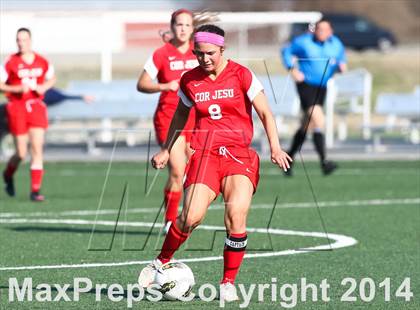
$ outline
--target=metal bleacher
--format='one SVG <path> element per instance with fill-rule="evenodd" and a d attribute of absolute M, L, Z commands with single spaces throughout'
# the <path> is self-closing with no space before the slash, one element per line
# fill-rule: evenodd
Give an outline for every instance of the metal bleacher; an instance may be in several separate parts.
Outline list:
<path fill-rule="evenodd" d="M 328 83 L 328 89 L 325 107 L 326 113 L 326 144 L 330 149 L 334 144 L 334 116 L 337 116 L 337 137 L 339 141 L 343 141 L 347 139 L 347 116 L 351 114 L 361 114 L 363 126 L 363 138 L 366 140 L 370 138 L 371 134 L 370 130 L 371 108 L 372 76 L 365 68 L 358 68 L 341 74 L 336 75 Z"/>
<path fill-rule="evenodd" d="M 142 118 L 147 119 L 152 117 L 159 97 L 159 93 L 151 94 L 147 94 L 141 93 L 136 90 L 136 80 L 116 80 L 109 83 L 103 83 L 99 81 L 71 81 L 67 90 L 68 93 L 79 94 L 91 94 L 96 98 L 93 104 L 87 105 L 81 100 L 71 100 L 71 105 L 60 105 L 49 108 L 49 117 L 51 121 L 62 120 L 100 119 L 104 118 L 123 119 Z M 271 104 L 271 108 L 274 114 L 289 116 L 296 116 L 299 112 L 298 98 L 295 90 L 295 86 L 293 82 L 288 81 L 288 77 L 284 76 L 275 76 L 271 77 L 263 76 L 257 76 L 263 85 L 268 99 Z"/>
<path fill-rule="evenodd" d="M 51 121 L 64 120 L 87 120 L 108 118 L 117 119 L 137 119 L 142 118 L 147 119 L 153 116 L 154 110 L 160 94 L 149 94 L 139 93 L 136 89 L 136 80 L 116 80 L 105 84 L 99 81 L 92 81 L 71 81 L 67 89 L 67 93 L 78 94 L 89 94 L 95 96 L 95 102 L 87 105 L 83 100 L 72 100 L 67 104 L 62 104 L 55 106 L 49 107 L 49 117 Z"/>
<path fill-rule="evenodd" d="M 73 94 L 87 94 L 92 95 L 95 99 L 93 103 L 87 104 L 81 100 L 69 100 L 62 104 L 49 107 L 48 113 L 49 115 L 50 127 L 47 133 L 47 141 L 51 139 L 55 134 L 62 143 L 85 143 L 88 153 L 93 154 L 95 153 L 97 142 L 112 142 L 115 138 L 115 134 L 123 132 L 128 145 L 133 138 L 135 133 L 147 133 L 151 127 L 151 121 L 160 94 L 149 94 L 139 93 L 136 89 L 136 80 L 116 80 L 105 84 L 99 81 L 90 81 L 74 81 L 70 82 L 66 92 Z"/>
<path fill-rule="evenodd" d="M 144 133 L 152 131 L 152 119 L 160 94 L 146 94 L 136 91 L 136 80 L 115 80 L 108 83 L 90 80 L 88 81 L 71 81 L 66 91 L 72 94 L 88 94 L 94 96 L 95 102 L 88 104 L 81 100 L 72 100 L 49 108 L 49 119 L 51 124 L 47 134 L 47 141 L 56 134 L 57 138 L 64 143 L 74 141 L 86 144 L 88 153 L 94 153 L 98 141 L 110 142 L 114 140 L 117 133 L 128 133 L 132 139 L 136 133 L 148 138 Z M 264 87 L 273 112 L 278 118 L 279 127 L 284 126 L 283 117 L 296 117 L 299 113 L 299 103 L 294 83 L 285 76 L 258 76 Z M 262 129 L 258 124 L 255 129 L 257 140 Z M 66 133 L 70 137 L 73 133 L 73 140 L 64 138 Z M 136 142 L 140 142 L 142 138 L 137 137 Z"/>
<path fill-rule="evenodd" d="M 372 126 L 371 127 L 374 137 L 374 147 L 376 150 L 381 149 L 381 137 L 385 132 L 389 132 L 397 130 L 406 135 L 411 143 L 416 144 L 420 144 L 420 86 L 417 86 L 412 93 L 380 93 L 377 98 L 375 110 L 375 113 L 386 117 L 385 123 L 380 125 Z M 398 120 L 400 120 L 399 125 Z"/>
<path fill-rule="evenodd" d="M 144 142 L 153 134 L 153 126 L 152 119 L 160 94 L 146 94 L 138 92 L 136 88 L 136 80 L 115 80 L 108 83 L 91 80 L 87 81 L 72 81 L 67 88 L 67 92 L 73 94 L 88 94 L 95 97 L 95 101 L 89 105 L 80 100 L 72 100 L 67 103 L 49 107 L 49 118 L 51 125 L 47 134 L 47 143 L 52 141 L 55 135 L 57 141 L 64 144 L 81 143 L 86 146 L 88 152 L 92 154 L 100 143 L 113 143 L 118 139 L 126 142 L 127 146 L 132 146 Z M 370 123 L 371 74 L 363 69 L 357 69 L 335 77 L 328 86 L 328 92 L 326 106 L 326 127 L 327 145 L 330 137 L 333 142 L 334 128 L 333 123 L 334 115 L 338 117 L 338 136 L 340 140 L 340 123 L 344 125 L 346 116 L 350 114 L 358 113 L 363 115 L 363 122 L 361 129 L 365 132 L 373 133 L 373 146 L 378 145 L 383 132 L 388 130 L 393 119 L 398 117 L 409 123 L 405 126 L 403 134 L 409 132 L 411 143 L 419 143 L 420 103 L 420 90 L 419 86 L 413 93 L 399 94 L 379 94 L 374 112 L 378 115 L 386 115 L 388 119 L 387 124 L 373 127 Z M 289 127 L 299 115 L 299 101 L 294 83 L 290 76 L 272 75 L 274 76 L 260 75 L 256 77 L 262 82 L 272 111 L 276 119 L 281 137 L 290 132 Z M 257 143 L 261 143 L 262 152 L 268 151 L 264 132 L 260 122 L 255 121 L 255 136 Z M 346 134 L 341 134 L 341 138 L 345 138 Z"/>

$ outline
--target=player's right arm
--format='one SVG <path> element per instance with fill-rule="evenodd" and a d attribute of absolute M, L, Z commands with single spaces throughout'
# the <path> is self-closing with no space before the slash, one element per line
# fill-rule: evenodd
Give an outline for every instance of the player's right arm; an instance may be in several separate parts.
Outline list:
<path fill-rule="evenodd" d="M 25 85 L 10 85 L 6 84 L 8 79 L 9 74 L 8 73 L 5 67 L 6 66 L 0 65 L 0 92 L 19 93 L 23 93 L 29 91 L 29 87 Z"/>
<path fill-rule="evenodd" d="M 168 83 L 155 83 L 149 74 L 145 69 L 140 76 L 137 85 L 137 89 L 139 92 L 150 93 L 154 93 L 164 91 L 174 91 L 178 90 L 179 86 L 178 81 L 171 81 Z"/>
<path fill-rule="evenodd" d="M 167 83 L 160 83 L 154 81 L 157 77 L 160 70 L 162 70 L 164 65 L 162 60 L 163 56 L 158 51 L 151 55 L 144 65 L 144 69 L 138 80 L 137 85 L 137 89 L 139 92 L 150 93 L 154 93 L 164 91 L 177 91 L 179 87 L 178 81 L 171 81 Z"/>
<path fill-rule="evenodd" d="M 188 88 L 185 87 L 186 84 L 184 79 L 185 74 L 181 80 L 181 84 L 180 88 L 178 92 L 179 99 L 178 105 L 171 122 L 168 133 L 166 141 L 162 147 L 161 151 L 153 156 L 151 161 L 153 167 L 157 169 L 161 169 L 165 167 L 169 159 L 169 154 L 174 144 L 184 128 L 189 116 L 190 110 L 193 107 L 194 103 L 189 96 L 188 92 Z"/>
<path fill-rule="evenodd" d="M 19 93 L 24 93 L 28 91 L 29 91 L 29 88 L 27 86 L 23 85 L 9 85 L 2 82 L 0 82 L 0 92 Z"/>
<path fill-rule="evenodd" d="M 347 63 L 347 59 L 345 51 L 345 48 L 342 42 L 337 38 L 340 49 L 339 55 L 337 59 L 338 63 L 338 68 L 340 73 L 343 73 L 347 71 L 348 70 Z"/>
<path fill-rule="evenodd" d="M 182 129 L 184 128 L 189 116 L 190 110 L 192 108 L 183 103 L 182 99 L 180 99 L 176 110 L 171 122 L 167 137 L 167 139 L 162 148 L 161 151 L 153 156 L 151 161 L 153 167 L 157 169 L 161 169 L 165 167 L 169 159 L 169 154 L 171 150 L 173 145 L 181 133 Z"/>
<path fill-rule="evenodd" d="M 292 41 L 292 42 L 288 44 L 282 49 L 281 53 L 283 64 L 289 71 L 296 82 L 300 82 L 304 81 L 305 77 L 303 73 L 295 66 L 296 60 L 299 56 L 300 45 L 298 39 L 300 37 L 296 38 Z"/>

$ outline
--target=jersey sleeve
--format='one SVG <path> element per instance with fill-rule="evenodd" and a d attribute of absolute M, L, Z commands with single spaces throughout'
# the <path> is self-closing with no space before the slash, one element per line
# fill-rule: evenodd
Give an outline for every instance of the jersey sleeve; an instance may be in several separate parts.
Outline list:
<path fill-rule="evenodd" d="M 292 45 L 293 44 L 289 43 L 281 50 L 281 56 L 283 63 L 283 64 L 289 71 L 292 67 L 293 69 L 293 58 Z"/>
<path fill-rule="evenodd" d="M 45 74 L 45 79 L 47 80 L 51 80 L 55 75 L 55 71 L 54 66 L 48 63 L 47 66 L 47 70 Z"/>
<path fill-rule="evenodd" d="M 243 80 L 242 82 L 243 88 L 247 95 L 248 99 L 252 102 L 259 93 L 264 90 L 263 86 L 261 83 L 252 71 L 246 68 L 245 68 L 243 76 Z"/>
<path fill-rule="evenodd" d="M 5 83 L 8 79 L 8 75 L 9 76 L 7 71 L 6 70 L 4 65 L 0 65 L 0 81 L 1 83 Z"/>
<path fill-rule="evenodd" d="M 339 49 L 338 57 L 337 59 L 339 64 L 345 64 L 347 63 L 347 59 L 345 51 L 345 48 L 342 42 L 337 38 Z"/>
<path fill-rule="evenodd" d="M 144 69 L 149 75 L 152 79 L 156 79 L 156 78 L 161 67 L 161 62 L 162 64 L 161 58 L 158 53 L 155 52 L 149 57 L 144 66 Z"/>
<path fill-rule="evenodd" d="M 7 58 L 2 65 L 1 63 L 0 66 L 0 82 L 3 83 L 7 82 L 7 81 L 9 77 L 9 70 L 10 70 L 9 66 L 10 62 L 10 58 Z"/>
<path fill-rule="evenodd" d="M 289 43 L 281 50 L 281 57 L 284 67 L 288 70 L 292 69 L 294 67 L 295 63 L 294 64 L 295 58 L 303 58 L 304 54 L 302 49 L 302 45 L 304 44 L 305 39 L 304 35 L 302 35 L 295 38 Z"/>
<path fill-rule="evenodd" d="M 184 76 L 183 76 L 180 81 L 180 86 L 178 91 L 178 95 L 181 100 L 183 104 L 189 108 L 191 108 L 193 105 L 194 104 L 190 97 L 189 91 L 188 90 L 186 86 L 186 82 Z"/>

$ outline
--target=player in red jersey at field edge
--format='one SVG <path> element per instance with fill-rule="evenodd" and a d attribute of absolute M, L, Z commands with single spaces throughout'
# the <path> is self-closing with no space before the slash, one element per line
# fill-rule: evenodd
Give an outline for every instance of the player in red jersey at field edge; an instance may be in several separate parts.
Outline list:
<path fill-rule="evenodd" d="M 272 162 L 284 170 L 288 170 L 291 159 L 280 147 L 276 126 L 261 84 L 251 70 L 239 64 L 224 58 L 224 31 L 215 25 L 204 25 L 198 28 L 194 36 L 194 52 L 199 63 L 198 67 L 184 74 L 181 79 L 179 93 L 180 101 L 171 123 L 168 138 L 161 151 L 152 157 L 152 165 L 158 169 L 164 168 L 169 160 L 174 140 L 185 125 L 192 107 L 196 109 L 196 124 L 192 138 L 191 145 L 194 152 L 189 161 L 186 173 L 184 205 L 180 215 L 170 228 L 158 257 L 150 264 L 143 269 L 139 276 L 139 284 L 146 287 L 152 282 L 157 268 L 170 261 L 178 248 L 186 241 L 193 229 L 201 223 L 211 202 L 222 192 L 225 203 L 225 214 L 224 219 L 227 233 L 224 250 L 224 269 L 221 284 L 220 298 L 226 301 L 238 300 L 234 282 L 243 258 L 247 244 L 246 221 L 253 194 L 256 190 L 259 178 L 259 159 L 257 153 L 250 148 L 253 132 L 252 107 L 256 111 L 264 126 L 270 145 Z"/>
<path fill-rule="evenodd" d="M 193 31 L 193 13 L 185 9 L 181 9 L 174 12 L 172 15 L 170 24 L 174 37 L 163 46 L 155 51 L 145 64 L 144 70 L 138 80 L 137 89 L 142 92 L 150 93 L 161 92 L 158 105 L 154 117 L 154 125 L 157 141 L 162 146 L 167 138 L 170 123 L 176 109 L 179 100 L 177 93 L 181 76 L 187 71 L 197 66 L 198 62 L 192 52 L 191 38 Z M 182 184 L 187 160 L 190 155 L 190 150 L 189 146 L 192 130 L 194 126 L 194 113 L 191 113 L 190 117 L 183 131 L 174 144 L 169 161 L 169 176 L 164 190 L 165 206 L 166 210 L 165 214 L 166 230 L 176 218 L 178 214 L 178 206 L 182 196 Z M 157 79 L 157 83 L 152 80 Z"/>
<path fill-rule="evenodd" d="M 0 91 L 5 92 L 8 102 L 6 107 L 9 129 L 14 138 L 16 152 L 9 160 L 3 174 L 6 193 L 10 196 L 15 196 L 15 190 L 13 177 L 20 163 L 26 157 L 29 141 L 30 145 L 31 162 L 30 164 L 31 186 L 30 200 L 34 201 L 44 201 L 44 196 L 40 192 L 44 172 L 43 167 L 43 148 L 45 131 L 48 126 L 47 108 L 43 100 L 45 92 L 53 86 L 56 80 L 53 66 L 42 56 L 32 51 L 32 43 L 30 30 L 26 28 L 20 28 L 17 32 L 17 39 L 18 52 L 8 57 L 3 66 L 0 67 Z"/>

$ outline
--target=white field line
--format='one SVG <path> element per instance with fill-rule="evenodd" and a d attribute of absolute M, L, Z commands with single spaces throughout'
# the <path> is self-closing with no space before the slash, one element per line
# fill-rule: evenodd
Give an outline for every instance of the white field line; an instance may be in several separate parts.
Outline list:
<path fill-rule="evenodd" d="M 290 249 L 281 251 L 246 254 L 244 258 L 253 258 L 292 255 L 306 253 L 314 251 L 318 251 L 343 248 L 352 246 L 357 244 L 357 240 L 351 237 L 343 235 L 330 233 L 326 234 L 321 232 L 309 232 L 288 230 L 259 228 L 247 228 L 247 232 L 260 233 L 268 233 L 281 235 L 324 238 L 332 240 L 335 242 L 322 245 L 304 248 L 297 250 Z M 143 265 L 149 263 L 150 259 L 146 261 L 133 261 L 109 263 L 64 264 L 58 265 L 21 266 L 13 267 L 0 267 L 0 271 L 24 270 L 58 269 L 81 268 L 110 267 L 133 265 Z M 99 221 L 72 219 L 63 220 L 59 219 L 28 219 L 21 218 L 17 219 L 0 219 L 0 223 L 7 224 L 50 224 L 73 225 L 88 225 L 115 226 L 115 221 Z M 162 227 L 162 224 L 145 222 L 118 222 L 118 226 L 135 227 Z M 178 259 L 184 262 L 197 262 L 223 260 L 223 256 L 211 256 L 198 258 Z M 196 229 L 211 230 L 224 230 L 226 227 L 220 226 L 201 225 Z"/>
<path fill-rule="evenodd" d="M 387 199 L 352 200 L 348 201 L 322 201 L 318 202 L 318 207 L 344 207 L 367 206 L 381 206 L 397 204 L 410 205 L 420 205 L 420 197 L 418 198 L 409 198 Z M 117 209 L 105 209 L 103 210 L 81 210 L 52 212 L 18 212 L 0 213 L 0 218 L 29 217 L 49 217 L 72 216 L 77 215 L 81 216 L 98 215 L 110 215 L 119 213 Z M 276 205 L 276 209 L 295 208 L 313 208 L 317 206 L 314 202 L 297 202 L 293 203 L 284 203 Z M 157 213 L 160 209 L 152 207 L 150 208 L 132 208 L 127 210 L 123 210 L 123 213 Z M 273 204 L 253 204 L 250 209 L 273 209 Z M 224 205 L 220 204 L 214 204 L 209 207 L 208 211 L 220 210 L 224 210 Z"/>
<path fill-rule="evenodd" d="M 341 168 L 334 173 L 334 175 L 374 175 L 378 176 L 383 175 L 401 175 L 403 170 L 405 175 L 408 174 L 414 174 L 418 175 L 420 169 L 406 168 L 394 168 L 390 167 L 385 170 L 380 168 L 363 169 L 361 168 Z M 101 176 L 106 177 L 102 170 L 85 170 L 81 171 L 68 169 L 53 172 L 53 171 L 48 173 L 49 176 L 72 177 L 96 177 Z M 127 170 L 115 168 L 111 168 L 109 175 L 110 177 L 115 176 L 120 176 L 118 177 L 127 176 L 146 176 L 146 171 L 140 171 Z M 259 170 L 261 175 L 282 175 L 282 171 L 277 168 L 263 168 Z M 150 177 L 153 173 L 149 173 Z"/>

